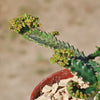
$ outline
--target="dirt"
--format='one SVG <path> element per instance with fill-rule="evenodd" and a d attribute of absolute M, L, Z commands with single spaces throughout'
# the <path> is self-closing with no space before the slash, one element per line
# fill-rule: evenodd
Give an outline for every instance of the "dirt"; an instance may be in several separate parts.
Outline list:
<path fill-rule="evenodd" d="M 81 50 L 79 51 L 84 51 L 86 55 L 87 55 L 95 51 L 95 45 L 99 46 L 100 40 L 100 32 L 99 34 L 100 28 L 99 29 L 100 23 L 100 1 L 98 0 L 94 1 L 94 0 L 45 0 L 0 0 L 0 80 L 1 78 L 0 87 L 0 100 L 29 100 L 31 93 L 33 89 L 42 79 L 50 74 L 62 69 L 57 64 L 51 65 L 48 61 L 51 56 L 52 56 L 52 52 L 53 51 L 48 48 L 42 47 L 34 43 L 24 39 L 20 36 L 15 33 L 11 32 L 8 28 L 9 24 L 8 21 L 13 18 L 26 12 L 27 13 L 37 16 L 39 16 L 40 20 L 40 21 L 43 25 L 42 29 L 47 32 L 55 31 L 59 31 L 61 35 L 57 37 L 63 41 L 69 42 L 70 44 L 75 46 L 75 48 L 79 48 Z"/>

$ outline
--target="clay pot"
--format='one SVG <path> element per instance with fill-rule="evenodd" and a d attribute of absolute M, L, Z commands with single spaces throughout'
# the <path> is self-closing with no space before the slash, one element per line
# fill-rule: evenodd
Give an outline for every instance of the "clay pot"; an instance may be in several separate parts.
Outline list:
<path fill-rule="evenodd" d="M 40 94 L 41 89 L 46 85 L 50 85 L 57 82 L 62 79 L 65 79 L 73 77 L 73 76 L 69 70 L 68 69 L 64 69 L 62 70 L 52 74 L 40 82 L 34 89 L 31 95 L 30 100 L 33 100 L 39 96 Z"/>

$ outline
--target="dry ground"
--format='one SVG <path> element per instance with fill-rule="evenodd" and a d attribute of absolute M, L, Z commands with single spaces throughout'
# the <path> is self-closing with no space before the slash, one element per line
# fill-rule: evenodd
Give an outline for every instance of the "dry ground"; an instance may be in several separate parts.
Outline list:
<path fill-rule="evenodd" d="M 25 12 L 30 14 L 35 15 L 40 17 L 40 21 L 43 25 L 43 30 L 49 32 L 57 30 L 61 33 L 60 37 L 57 37 L 61 40 L 63 40 L 70 43 L 70 44 L 75 45 L 75 48 L 79 48 L 81 52 L 82 51 L 86 51 L 85 52 L 86 55 L 94 51 L 96 45 L 100 46 L 100 1 L 98 0 L 0 0 L 0 80 L 1 78 L 0 85 L 0 100 L 29 100 L 31 93 L 33 89 L 43 78 L 52 73 L 57 71 L 58 70 L 62 70 L 56 64 L 52 65 L 48 62 L 48 60 L 51 56 L 53 51 L 48 48 L 42 47 L 41 47 L 36 44 L 32 42 L 30 42 L 24 39 L 15 33 L 12 33 L 12 32 L 8 30 L 8 20 L 21 14 L 25 13 Z"/>

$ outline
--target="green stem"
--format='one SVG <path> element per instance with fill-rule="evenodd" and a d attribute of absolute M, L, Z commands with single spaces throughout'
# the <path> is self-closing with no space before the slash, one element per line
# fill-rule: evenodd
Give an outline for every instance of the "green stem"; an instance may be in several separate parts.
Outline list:
<path fill-rule="evenodd" d="M 97 50 L 93 53 L 89 55 L 88 54 L 88 59 L 95 59 L 95 58 L 100 56 L 100 47 L 97 47 L 96 45 Z"/>
<path fill-rule="evenodd" d="M 75 54 L 78 58 L 80 56 L 84 57 L 84 53 L 83 52 L 79 52 L 78 49 L 74 49 L 74 47 L 69 45 L 69 43 L 66 43 L 62 41 L 58 40 L 57 39 L 54 35 L 51 35 L 51 33 L 47 33 L 39 30 L 40 29 L 34 29 L 34 31 L 33 29 L 31 33 L 27 33 L 26 35 L 31 39 L 32 39 L 36 42 L 40 44 L 38 45 L 46 45 L 44 46 L 56 49 L 64 49 L 64 48 L 68 49 L 73 50 Z M 27 35 L 28 34 L 30 35 Z"/>

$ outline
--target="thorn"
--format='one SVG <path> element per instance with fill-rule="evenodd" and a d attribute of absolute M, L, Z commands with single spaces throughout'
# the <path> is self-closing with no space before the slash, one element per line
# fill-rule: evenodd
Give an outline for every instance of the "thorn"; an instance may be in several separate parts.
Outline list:
<path fill-rule="evenodd" d="M 83 65 L 86 66 L 86 64 Z"/>
<path fill-rule="evenodd" d="M 98 48 L 100 47 L 96 46 L 97 51 L 100 49 Z"/>
<path fill-rule="evenodd" d="M 93 70 L 92 66 L 90 69 Z"/>
<path fill-rule="evenodd" d="M 72 90 L 69 92 L 73 93 L 73 90 Z"/>
<path fill-rule="evenodd" d="M 85 66 L 82 66 L 82 68 L 83 70 Z"/>
<path fill-rule="evenodd" d="M 79 62 L 82 60 L 78 59 L 78 63 Z"/>
<path fill-rule="evenodd" d="M 78 78 L 81 80 L 84 78 L 82 77 Z"/>
<path fill-rule="evenodd" d="M 90 96 L 91 96 L 91 94 L 87 94 Z"/>
<path fill-rule="evenodd" d="M 95 91 L 92 91 L 93 94 L 95 94 Z"/>
<path fill-rule="evenodd" d="M 80 88 L 80 85 L 77 85 L 78 88 Z"/>
<path fill-rule="evenodd" d="M 100 85 L 99 84 L 98 89 L 100 89 Z"/>
<path fill-rule="evenodd" d="M 88 86 L 90 83 L 91 82 L 87 82 Z"/>
<path fill-rule="evenodd" d="M 85 95 L 84 93 L 84 97 L 87 97 L 86 93 Z"/>
<path fill-rule="evenodd" d="M 79 74 L 77 73 L 79 72 L 75 72 L 75 75 Z"/>
<path fill-rule="evenodd" d="M 75 57 L 74 57 L 71 59 L 75 60 Z"/>
<path fill-rule="evenodd" d="M 97 75 L 97 72 L 95 72 L 95 75 Z"/>
<path fill-rule="evenodd" d="M 77 96 L 79 96 L 79 92 L 75 94 L 77 94 Z"/>
<path fill-rule="evenodd" d="M 82 77 L 79 79 L 83 80 L 83 77 Z"/>
<path fill-rule="evenodd" d="M 67 69 L 71 70 L 71 67 L 70 67 Z"/>
<path fill-rule="evenodd" d="M 73 93 L 73 96 L 75 96 L 75 93 Z"/>

